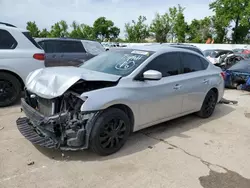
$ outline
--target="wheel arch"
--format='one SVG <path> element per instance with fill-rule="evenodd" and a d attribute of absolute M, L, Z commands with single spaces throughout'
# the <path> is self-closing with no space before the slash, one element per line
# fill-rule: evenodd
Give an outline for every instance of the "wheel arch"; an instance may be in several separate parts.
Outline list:
<path fill-rule="evenodd" d="M 134 128 L 134 120 L 135 122 L 134 118 L 134 114 L 130 107 L 124 104 L 115 104 L 108 107 L 109 108 L 116 108 L 121 110 L 127 114 L 129 119 L 130 119 L 131 123 L 131 132 L 133 132 Z"/>
<path fill-rule="evenodd" d="M 7 70 L 3 69 L 0 69 L 0 73 L 7 73 L 17 78 L 21 84 L 22 90 L 23 90 L 25 85 L 21 77 L 17 74 L 12 71 Z"/>

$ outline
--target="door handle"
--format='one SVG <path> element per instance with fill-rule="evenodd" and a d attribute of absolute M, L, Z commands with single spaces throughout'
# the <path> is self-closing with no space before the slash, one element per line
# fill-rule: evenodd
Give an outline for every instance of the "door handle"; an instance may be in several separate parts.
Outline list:
<path fill-rule="evenodd" d="M 173 89 L 177 90 L 181 88 L 182 86 L 178 84 L 176 84 Z"/>
<path fill-rule="evenodd" d="M 204 84 L 208 84 L 209 82 L 209 80 L 205 79 L 203 81 Z"/>

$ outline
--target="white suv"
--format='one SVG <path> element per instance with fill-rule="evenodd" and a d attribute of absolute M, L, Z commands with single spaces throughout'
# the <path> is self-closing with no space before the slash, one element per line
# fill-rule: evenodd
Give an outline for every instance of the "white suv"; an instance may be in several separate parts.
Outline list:
<path fill-rule="evenodd" d="M 0 107 L 8 106 L 14 103 L 20 99 L 21 93 L 24 87 L 25 80 L 29 73 L 35 70 L 40 68 L 44 68 L 44 50 L 36 43 L 34 39 L 30 36 L 28 31 L 18 28 L 10 24 L 0 22 Z"/>

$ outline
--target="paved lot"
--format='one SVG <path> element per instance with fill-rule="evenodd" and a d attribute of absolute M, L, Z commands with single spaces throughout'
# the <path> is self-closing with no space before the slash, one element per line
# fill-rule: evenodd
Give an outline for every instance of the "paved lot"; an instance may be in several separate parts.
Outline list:
<path fill-rule="evenodd" d="M 36 147 L 23 138 L 16 128 L 15 121 L 18 117 L 23 116 L 18 105 L 0 110 L 0 188 L 14 188 L 18 187 L 27 188 L 43 187 L 56 188 L 76 187 L 87 188 L 97 187 L 122 188 L 161 187 L 170 188 L 250 188 L 250 180 L 250 93 L 230 90 L 225 92 L 225 98 L 239 101 L 238 105 L 229 105 L 221 104 L 217 106 L 215 113 L 210 119 L 200 119 L 193 115 L 182 118 L 153 127 L 139 132 L 132 135 L 128 142 L 122 150 L 116 154 L 106 157 L 100 157 L 95 155 L 88 151 L 80 152 L 67 152 L 63 153 Z"/>

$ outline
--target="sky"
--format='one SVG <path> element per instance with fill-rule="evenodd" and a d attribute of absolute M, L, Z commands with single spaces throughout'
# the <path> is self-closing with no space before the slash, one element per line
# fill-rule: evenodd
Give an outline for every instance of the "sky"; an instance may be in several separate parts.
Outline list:
<path fill-rule="evenodd" d="M 0 0 L 0 21 L 10 23 L 18 27 L 25 28 L 28 21 L 35 21 L 39 28 L 40 29 L 45 28 L 50 29 L 51 25 L 61 20 L 65 20 L 66 22 L 71 24 L 74 20 L 80 23 L 91 25 L 99 17 L 103 16 L 113 21 L 115 25 L 121 29 L 120 37 L 124 38 L 124 24 L 133 20 L 137 20 L 139 15 L 143 15 L 147 17 L 147 23 L 149 24 L 153 19 L 156 13 L 157 12 L 162 14 L 168 11 L 169 7 L 177 6 L 179 4 L 186 9 L 184 12 L 186 21 L 190 23 L 192 19 L 200 19 L 213 14 L 208 5 L 212 0 Z"/>

